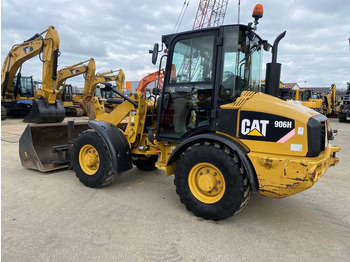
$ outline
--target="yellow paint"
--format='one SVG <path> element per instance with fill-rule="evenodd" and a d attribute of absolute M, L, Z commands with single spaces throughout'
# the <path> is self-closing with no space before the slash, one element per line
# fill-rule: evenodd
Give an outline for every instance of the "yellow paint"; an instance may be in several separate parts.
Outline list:
<path fill-rule="evenodd" d="M 217 202 L 223 197 L 226 188 L 225 181 L 224 177 L 218 168 L 212 164 L 203 162 L 195 165 L 191 170 L 188 177 L 188 184 L 191 191 L 194 196 L 200 201 L 207 204 L 212 204 Z"/>
<path fill-rule="evenodd" d="M 256 129 L 253 130 L 246 135 L 253 136 L 258 136 L 263 137 L 263 135 Z"/>
<path fill-rule="evenodd" d="M 327 169 L 331 166 L 337 164 L 339 160 L 333 156 L 333 153 L 340 151 L 340 147 L 329 147 L 317 157 L 312 158 L 308 157 L 297 157 L 293 156 L 272 154 L 252 152 L 248 153 L 248 156 L 254 166 L 259 182 L 259 190 L 261 195 L 276 198 L 283 198 L 305 190 L 309 188 L 322 177 Z"/>
<path fill-rule="evenodd" d="M 99 168 L 100 162 L 99 155 L 96 149 L 96 148 L 89 144 L 85 144 L 80 150 L 79 155 L 79 162 L 80 166 L 84 172 L 88 175 L 94 175 L 97 171 Z"/>

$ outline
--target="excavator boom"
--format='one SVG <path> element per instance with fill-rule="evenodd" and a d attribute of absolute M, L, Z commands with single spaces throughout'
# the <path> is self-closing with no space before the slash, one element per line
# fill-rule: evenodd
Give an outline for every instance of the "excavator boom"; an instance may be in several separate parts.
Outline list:
<path fill-rule="evenodd" d="M 4 61 L 1 74 L 1 91 L 2 91 L 1 95 L 4 100 L 6 98 L 11 99 L 16 99 L 15 95 L 14 97 L 13 83 L 16 73 L 23 63 L 28 60 L 40 54 L 43 50 L 45 40 L 42 35 L 47 32 L 55 29 L 51 29 L 50 28 L 39 34 L 34 35 L 34 36 L 20 44 L 14 45 L 8 54 Z"/>
<path fill-rule="evenodd" d="M 89 117 L 89 119 L 95 119 L 96 115 L 93 104 L 92 103 L 92 99 L 95 95 L 96 86 L 101 83 L 115 81 L 116 85 L 116 89 L 120 92 L 124 93 L 125 91 L 125 75 L 123 69 L 118 69 L 120 70 L 113 71 L 113 70 L 106 72 L 94 75 L 90 74 L 87 74 L 85 78 L 84 88 L 82 100 L 83 107 L 85 107 L 85 111 L 86 111 Z M 118 73 L 116 74 L 110 75 L 115 72 L 118 71 Z"/>
<path fill-rule="evenodd" d="M 53 26 L 49 26 L 49 28 L 41 33 L 34 36 L 20 44 L 14 46 L 5 59 L 2 69 L 2 81 L 1 85 L 2 93 L 2 99 L 11 99 L 15 101 L 18 99 L 18 94 L 17 90 L 13 90 L 13 83 L 15 75 L 24 62 L 38 55 L 43 63 L 42 76 L 42 90 L 35 93 L 31 111 L 24 119 L 25 122 L 34 123 L 39 123 L 62 122 L 65 116 L 65 112 L 60 102 L 56 100 L 57 93 L 55 89 L 55 84 L 57 77 L 57 67 L 59 52 L 59 46 L 60 42 L 58 34 L 56 30 Z M 46 33 L 45 38 L 43 35 Z"/>

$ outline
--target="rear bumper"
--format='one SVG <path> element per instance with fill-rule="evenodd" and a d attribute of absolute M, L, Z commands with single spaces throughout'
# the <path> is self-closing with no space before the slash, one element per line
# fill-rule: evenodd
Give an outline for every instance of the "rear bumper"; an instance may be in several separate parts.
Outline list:
<path fill-rule="evenodd" d="M 253 152 L 247 153 L 255 169 L 259 183 L 259 191 L 261 195 L 276 198 L 283 198 L 305 190 L 309 188 L 322 177 L 328 168 L 340 162 L 335 153 L 340 151 L 340 147 L 329 147 L 317 157 L 297 157 L 281 155 L 271 155 L 267 156 L 266 154 Z"/>

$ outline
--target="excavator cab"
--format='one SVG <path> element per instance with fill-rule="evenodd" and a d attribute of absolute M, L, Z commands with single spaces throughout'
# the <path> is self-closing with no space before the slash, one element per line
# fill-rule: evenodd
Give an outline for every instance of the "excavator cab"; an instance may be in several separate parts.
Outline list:
<path fill-rule="evenodd" d="M 71 84 L 65 84 L 61 86 L 60 85 L 58 97 L 62 102 L 72 102 L 73 100 L 73 88 Z"/>
<path fill-rule="evenodd" d="M 29 98 L 34 96 L 34 83 L 33 78 L 32 76 L 26 77 L 28 76 L 20 76 L 20 81 L 17 81 L 17 77 L 14 78 L 14 80 L 13 84 L 14 88 L 12 89 L 17 90 L 18 94 L 19 92 L 20 97 L 25 97 Z"/>

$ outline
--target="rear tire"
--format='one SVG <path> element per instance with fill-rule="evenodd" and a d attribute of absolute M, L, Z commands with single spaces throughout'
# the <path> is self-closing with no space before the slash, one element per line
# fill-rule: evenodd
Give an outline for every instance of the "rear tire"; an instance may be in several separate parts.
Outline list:
<path fill-rule="evenodd" d="M 250 196 L 251 188 L 249 184 L 246 171 L 241 160 L 236 152 L 232 152 L 227 148 L 216 143 L 200 143 L 189 148 L 182 154 L 177 162 L 175 173 L 175 178 L 176 192 L 180 197 L 180 201 L 185 205 L 188 210 L 192 212 L 197 216 L 207 219 L 218 220 L 226 219 L 240 211 L 246 204 Z"/>
<path fill-rule="evenodd" d="M 3 106 L 1 106 L 1 120 L 5 120 L 7 116 L 7 109 Z"/>
<path fill-rule="evenodd" d="M 157 169 L 155 165 L 158 159 L 158 156 L 145 157 L 141 156 L 136 156 L 138 157 L 133 157 L 133 164 L 139 169 L 143 171 L 152 171 Z"/>
<path fill-rule="evenodd" d="M 97 132 L 91 129 L 83 132 L 77 137 L 74 143 L 72 151 L 72 160 L 73 168 L 75 172 L 78 179 L 85 185 L 89 187 L 95 188 L 99 188 L 110 185 L 115 181 L 117 174 L 113 171 L 112 166 L 112 162 L 107 145 Z"/>
<path fill-rule="evenodd" d="M 339 122 L 346 122 L 347 118 L 346 116 L 340 116 L 339 114 Z"/>

